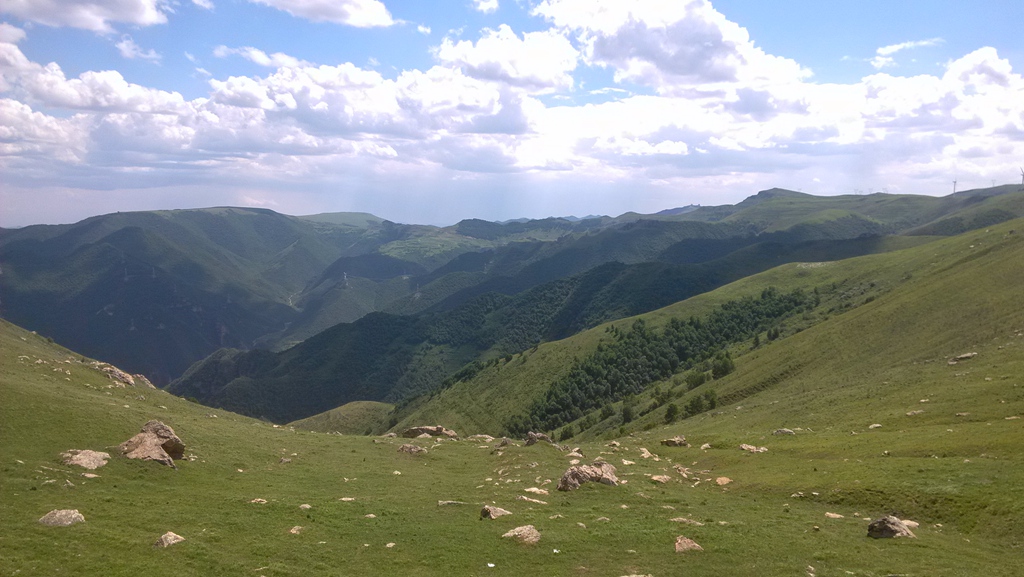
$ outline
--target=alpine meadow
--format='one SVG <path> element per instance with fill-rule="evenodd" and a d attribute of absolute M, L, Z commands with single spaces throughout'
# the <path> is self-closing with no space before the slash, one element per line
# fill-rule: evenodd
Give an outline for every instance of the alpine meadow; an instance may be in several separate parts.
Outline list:
<path fill-rule="evenodd" d="M 1019 577 L 1024 566 L 1024 98 L 1021 2 L 738 2 L 734 0 L 239 0 L 17 0 L 0 3 L 0 577 L 106 576 L 915 577 Z"/>

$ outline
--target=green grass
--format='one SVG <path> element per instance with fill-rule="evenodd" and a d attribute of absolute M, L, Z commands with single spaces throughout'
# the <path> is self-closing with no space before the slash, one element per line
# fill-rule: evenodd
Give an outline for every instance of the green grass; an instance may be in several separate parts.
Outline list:
<path fill-rule="evenodd" d="M 371 401 L 355 401 L 334 409 L 303 419 L 292 422 L 288 425 L 303 430 L 327 433 L 332 432 L 355 435 L 361 435 L 379 427 L 381 423 L 386 422 L 394 406 L 390 404 Z"/>

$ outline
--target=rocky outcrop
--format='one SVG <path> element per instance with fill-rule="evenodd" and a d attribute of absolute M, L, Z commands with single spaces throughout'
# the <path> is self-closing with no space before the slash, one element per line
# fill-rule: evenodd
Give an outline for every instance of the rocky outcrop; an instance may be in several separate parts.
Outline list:
<path fill-rule="evenodd" d="M 739 449 L 752 453 L 763 453 L 769 450 L 765 447 L 759 447 L 747 444 L 741 444 Z"/>
<path fill-rule="evenodd" d="M 484 506 L 481 511 L 480 515 L 481 519 L 496 519 L 502 516 L 513 514 L 509 511 L 498 507 L 492 506 Z"/>
<path fill-rule="evenodd" d="M 110 458 L 109 453 L 86 450 L 79 450 L 73 449 L 61 454 L 62 462 L 66 465 L 71 465 L 80 466 L 90 470 L 94 470 L 104 466 Z"/>
<path fill-rule="evenodd" d="M 459 439 L 458 433 L 439 425 L 435 426 L 420 426 L 408 428 L 401 433 L 401 436 L 405 438 L 416 438 L 425 435 L 432 437 L 446 437 L 452 439 Z"/>
<path fill-rule="evenodd" d="M 402 452 L 412 454 L 422 454 L 427 452 L 427 449 L 411 444 L 403 444 L 398 448 L 398 452 Z"/>
<path fill-rule="evenodd" d="M 185 539 L 179 535 L 169 531 L 160 537 L 154 545 L 157 548 L 166 548 L 178 543 L 183 542 Z"/>
<path fill-rule="evenodd" d="M 867 536 L 873 538 L 899 538 L 903 537 L 912 538 L 916 537 L 905 523 L 897 517 L 889 515 L 878 519 L 869 524 Z"/>
<path fill-rule="evenodd" d="M 619 481 L 616 476 L 616 470 L 614 466 L 606 462 L 595 462 L 590 465 L 577 465 L 568 468 L 561 478 L 556 489 L 562 491 L 569 491 L 577 489 L 582 483 L 589 482 L 596 482 L 612 486 L 617 486 Z"/>
<path fill-rule="evenodd" d="M 661 443 L 663 446 L 676 447 L 690 447 L 684 436 L 678 435 L 671 438 L 662 440 Z"/>
<path fill-rule="evenodd" d="M 513 538 L 524 544 L 534 544 L 540 541 L 541 535 L 537 529 L 532 525 L 526 525 L 511 530 L 502 535 L 503 538 Z"/>
<path fill-rule="evenodd" d="M 39 519 L 39 523 L 49 526 L 69 526 L 78 523 L 85 522 L 84 516 L 77 510 L 53 510 Z"/>
<path fill-rule="evenodd" d="M 169 426 L 155 420 L 151 420 L 144 425 L 139 434 L 119 445 L 120 452 L 125 456 L 132 459 L 152 460 L 169 466 L 174 467 L 174 460 L 184 458 L 184 451 L 185 445 Z"/>

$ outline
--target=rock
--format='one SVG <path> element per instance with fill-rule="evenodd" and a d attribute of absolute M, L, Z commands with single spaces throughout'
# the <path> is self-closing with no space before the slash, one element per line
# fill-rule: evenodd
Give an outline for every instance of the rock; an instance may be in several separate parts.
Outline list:
<path fill-rule="evenodd" d="M 726 485 L 732 482 L 732 479 L 731 479 L 727 477 L 723 476 L 722 477 L 718 477 L 715 481 L 717 485 L 722 486 Z"/>
<path fill-rule="evenodd" d="M 136 384 L 133 376 L 108 363 L 98 362 L 92 362 L 89 366 L 105 373 L 118 387 L 133 386 Z"/>
<path fill-rule="evenodd" d="M 882 427 L 882 425 L 877 423 L 873 424 L 870 424 L 868 428 L 874 430 L 872 429 L 877 429 Z"/>
<path fill-rule="evenodd" d="M 503 448 L 509 446 L 511 443 L 510 439 L 503 437 L 501 441 L 495 446 L 496 449 Z"/>
<path fill-rule="evenodd" d="M 513 514 L 509 511 L 498 507 L 492 506 L 484 506 L 481 511 L 480 514 L 481 519 L 496 519 L 502 516 Z"/>
<path fill-rule="evenodd" d="M 679 553 L 691 551 L 703 551 L 702 547 L 694 541 L 681 535 L 676 537 L 675 547 L 675 551 Z"/>
<path fill-rule="evenodd" d="M 476 434 L 469 437 L 467 439 L 481 441 L 485 443 L 489 443 L 494 441 L 494 437 L 484 434 Z"/>
<path fill-rule="evenodd" d="M 172 532 L 168 531 L 160 537 L 154 545 L 157 548 L 166 548 L 186 540 L 182 537 Z"/>
<path fill-rule="evenodd" d="M 266 504 L 267 500 L 260 498 L 255 498 L 250 501 L 250 503 L 259 504 Z"/>
<path fill-rule="evenodd" d="M 407 429 L 400 434 L 405 438 L 417 438 L 426 435 L 429 437 L 446 437 L 452 439 L 459 439 L 458 434 L 451 430 L 439 425 L 433 426 L 420 426 Z"/>
<path fill-rule="evenodd" d="M 769 450 L 765 447 L 759 447 L 747 444 L 741 444 L 740 449 L 748 452 L 755 453 L 763 453 Z"/>
<path fill-rule="evenodd" d="M 577 489 L 582 483 L 589 482 L 597 482 L 612 486 L 617 486 L 619 481 L 615 474 L 616 471 L 614 466 L 606 462 L 595 462 L 591 465 L 581 465 L 571 466 L 563 475 L 558 483 L 557 490 L 562 491 L 569 491 Z"/>
<path fill-rule="evenodd" d="M 300 534 L 304 527 L 300 526 L 293 526 L 289 531 L 290 534 Z"/>
<path fill-rule="evenodd" d="M 409 444 L 403 444 L 398 448 L 398 452 L 402 452 L 412 454 L 417 454 L 426 453 L 427 449 L 415 445 Z"/>
<path fill-rule="evenodd" d="M 540 541 L 541 535 L 533 525 L 527 525 L 525 526 L 517 527 L 509 531 L 502 535 L 503 538 L 513 538 L 524 544 L 534 544 Z"/>
<path fill-rule="evenodd" d="M 283 457 L 279 459 L 279 464 L 287 464 L 292 462 L 291 458 Z"/>
<path fill-rule="evenodd" d="M 566 455 L 566 457 L 571 458 L 584 458 L 584 455 L 577 450 L 574 450 Z"/>
<path fill-rule="evenodd" d="M 383 438 L 396 438 L 397 436 L 397 434 L 393 432 L 390 432 L 383 435 Z"/>
<path fill-rule="evenodd" d="M 156 390 L 158 388 L 145 376 L 141 374 L 134 374 L 132 376 L 136 386 L 144 387 Z"/>
<path fill-rule="evenodd" d="M 958 362 L 972 359 L 979 354 L 976 352 L 970 352 L 972 353 L 967 353 L 959 355 L 950 360 L 949 364 L 957 364 Z"/>
<path fill-rule="evenodd" d="M 874 521 L 869 525 L 867 536 L 873 538 L 898 538 L 903 537 L 914 538 L 916 537 L 910 530 L 903 521 L 894 516 L 885 516 Z"/>
<path fill-rule="evenodd" d="M 449 500 L 439 500 L 437 504 L 439 506 L 465 505 L 469 503 L 459 501 Z"/>
<path fill-rule="evenodd" d="M 776 435 L 793 435 L 797 434 L 793 430 L 786 428 L 779 428 L 781 429 L 777 429 L 771 434 Z"/>
<path fill-rule="evenodd" d="M 609 447 L 616 448 L 620 446 L 620 443 L 617 441 L 611 441 L 605 446 Z"/>
<path fill-rule="evenodd" d="M 311 505 L 307 504 L 302 504 L 298 507 L 302 510 L 309 510 L 312 508 Z"/>
<path fill-rule="evenodd" d="M 524 440 L 526 446 L 531 446 L 542 440 L 547 442 L 551 444 L 556 444 L 548 435 L 542 433 L 528 432 Z"/>
<path fill-rule="evenodd" d="M 900 520 L 909 528 L 907 529 L 914 529 L 919 527 L 919 523 L 915 521 L 904 519 Z"/>
<path fill-rule="evenodd" d="M 547 505 L 548 503 L 544 501 L 524 496 L 525 495 L 520 495 L 515 498 L 518 500 L 532 503 L 536 504 Z"/>
<path fill-rule="evenodd" d="M 834 519 L 843 519 L 844 517 L 843 515 L 835 513 L 830 512 L 826 512 L 825 515 L 827 518 Z"/>
<path fill-rule="evenodd" d="M 66 465 L 74 465 L 83 467 L 90 470 L 94 470 L 104 466 L 110 457 L 109 453 L 86 450 L 77 450 L 73 449 L 61 454 L 62 462 Z"/>
<path fill-rule="evenodd" d="M 639 451 L 642 458 L 646 459 L 650 458 L 656 461 L 660 461 L 660 458 L 656 455 L 650 452 L 648 449 L 641 447 Z"/>
<path fill-rule="evenodd" d="M 906 416 L 914 416 L 919 415 L 924 413 L 926 411 L 920 410 L 913 410 L 906 413 Z"/>
<path fill-rule="evenodd" d="M 549 491 L 548 490 L 535 487 L 530 487 L 523 490 L 527 492 L 540 495 L 548 495 Z"/>
<path fill-rule="evenodd" d="M 705 443 L 699 448 L 702 450 L 708 450 L 712 448 L 710 444 L 711 443 Z"/>
<path fill-rule="evenodd" d="M 668 476 L 664 475 L 654 475 L 650 477 L 651 481 L 663 484 L 668 482 L 672 479 Z"/>
<path fill-rule="evenodd" d="M 684 436 L 678 435 L 669 439 L 665 439 L 661 441 L 661 445 L 672 447 L 690 447 Z"/>
<path fill-rule="evenodd" d="M 704 523 L 691 519 L 683 517 L 678 517 L 676 518 L 670 519 L 670 521 L 688 524 L 696 526 L 703 526 Z"/>
<path fill-rule="evenodd" d="M 173 467 L 175 466 L 173 460 L 183 458 L 185 445 L 169 426 L 155 420 L 151 420 L 144 425 L 141 432 L 119 446 L 119 450 L 124 456 L 134 459 L 152 460 Z"/>
<path fill-rule="evenodd" d="M 69 526 L 78 523 L 85 522 L 84 516 L 77 510 L 53 510 L 48 513 L 39 519 L 39 523 L 49 526 Z"/>

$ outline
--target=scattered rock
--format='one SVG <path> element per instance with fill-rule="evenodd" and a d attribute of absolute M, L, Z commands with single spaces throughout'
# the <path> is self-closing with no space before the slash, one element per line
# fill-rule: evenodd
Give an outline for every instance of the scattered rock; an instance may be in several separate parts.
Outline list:
<path fill-rule="evenodd" d="M 279 464 L 287 464 L 292 462 L 292 459 L 286 457 L 282 457 L 279 461 Z"/>
<path fill-rule="evenodd" d="M 289 531 L 290 534 L 299 534 L 303 531 L 304 527 L 300 526 L 293 526 Z"/>
<path fill-rule="evenodd" d="M 569 491 L 577 489 L 583 483 L 591 481 L 613 486 L 616 486 L 619 481 L 615 474 L 616 471 L 614 466 L 606 462 L 595 462 L 591 465 L 578 465 L 570 467 L 563 475 L 558 483 L 557 490 L 562 491 Z"/>
<path fill-rule="evenodd" d="M 530 431 L 532 432 L 528 432 L 524 440 L 526 446 L 531 446 L 535 444 L 539 441 L 545 441 L 551 444 L 556 444 L 548 435 L 541 433 L 537 433 Z"/>
<path fill-rule="evenodd" d="M 776 435 L 793 435 L 797 434 L 793 430 L 786 428 L 779 428 L 781 429 L 777 429 L 771 434 Z"/>
<path fill-rule="evenodd" d="M 523 490 L 526 492 L 532 493 L 540 495 L 548 495 L 549 491 L 548 490 L 535 487 L 530 487 Z"/>
<path fill-rule="evenodd" d="M 882 427 L 882 425 L 877 423 L 873 424 L 872 424 L 867 428 L 872 429 L 877 429 Z"/>
<path fill-rule="evenodd" d="M 704 523 L 698 521 L 683 517 L 678 517 L 676 518 L 670 519 L 670 521 L 688 524 L 695 526 L 703 526 Z"/>
<path fill-rule="evenodd" d="M 496 449 L 503 448 L 509 446 L 511 443 L 510 439 L 503 437 L 501 441 L 495 446 Z"/>
<path fill-rule="evenodd" d="M 169 531 L 164 534 L 154 543 L 154 547 L 159 548 L 166 548 L 186 540 L 182 537 L 172 532 Z"/>
<path fill-rule="evenodd" d="M 650 452 L 648 449 L 642 447 L 638 449 L 642 458 L 647 459 L 649 458 L 655 461 L 660 461 L 660 458 L 656 455 Z"/>
<path fill-rule="evenodd" d="M 583 454 L 578 451 L 578 449 L 574 450 L 566 455 L 566 457 L 571 458 L 581 458 L 579 459 L 585 458 Z"/>
<path fill-rule="evenodd" d="M 90 479 L 100 478 L 100 476 L 96 474 L 90 473 L 82 473 L 81 476 Z"/>
<path fill-rule="evenodd" d="M 308 510 L 312 508 L 311 505 L 307 504 L 302 504 L 298 507 L 302 510 Z"/>
<path fill-rule="evenodd" d="M 402 432 L 401 436 L 405 438 L 417 438 L 426 435 L 429 437 L 446 437 L 452 439 L 458 439 L 458 433 L 439 425 L 434 426 L 424 426 L 412 427 Z"/>
<path fill-rule="evenodd" d="M 722 477 L 718 477 L 715 481 L 717 485 L 722 486 L 726 485 L 732 482 L 732 479 L 731 479 L 727 477 L 723 476 Z"/>
<path fill-rule="evenodd" d="M 69 526 L 78 523 L 85 522 L 84 516 L 77 510 L 53 510 L 39 519 L 39 523 L 49 526 Z"/>
<path fill-rule="evenodd" d="M 711 443 L 705 443 L 699 448 L 702 450 L 708 450 L 712 448 L 713 447 L 709 444 Z"/>
<path fill-rule="evenodd" d="M 961 361 L 969 360 L 972 359 L 979 354 L 976 352 L 970 352 L 972 353 L 967 353 L 959 355 L 955 357 L 948 361 L 948 365 L 953 365 L 957 364 Z"/>
<path fill-rule="evenodd" d="M 634 465 L 635 463 L 634 461 L 626 460 L 627 459 L 622 459 L 621 461 L 624 466 Z"/>
<path fill-rule="evenodd" d="M 763 453 L 769 450 L 765 447 L 759 447 L 747 444 L 741 444 L 739 449 L 752 453 Z"/>
<path fill-rule="evenodd" d="M 531 498 L 522 495 L 518 495 L 516 499 L 522 501 L 528 502 L 536 504 L 547 505 L 548 503 L 544 501 Z"/>
<path fill-rule="evenodd" d="M 73 449 L 61 454 L 62 462 L 66 465 L 76 465 L 90 470 L 94 470 L 104 466 L 110 457 L 108 453 L 89 450 L 79 450 Z"/>
<path fill-rule="evenodd" d="M 654 475 L 650 477 L 651 481 L 663 484 L 668 482 L 672 479 L 668 476 L 664 475 Z"/>
<path fill-rule="evenodd" d="M 467 438 L 473 440 L 478 440 L 487 443 L 494 441 L 494 437 L 484 434 L 476 434 Z"/>
<path fill-rule="evenodd" d="M 481 511 L 480 514 L 481 519 L 496 519 L 502 516 L 513 514 L 509 511 L 498 507 L 492 506 L 484 506 Z"/>
<path fill-rule="evenodd" d="M 513 538 L 524 544 L 534 544 L 540 541 L 541 535 L 533 525 L 525 525 L 511 530 L 502 535 L 503 538 Z"/>
<path fill-rule="evenodd" d="M 417 454 L 426 453 L 427 449 L 415 445 L 409 444 L 403 444 L 398 448 L 398 452 L 402 452 L 412 454 Z"/>
<path fill-rule="evenodd" d="M 677 436 L 667 439 L 662 440 L 661 443 L 663 446 L 676 447 L 690 447 L 689 443 L 686 441 L 685 437 L 681 435 L 677 435 Z"/>
<path fill-rule="evenodd" d="M 903 537 L 914 538 L 916 537 L 902 520 L 894 516 L 885 516 L 874 521 L 869 525 L 867 536 L 873 538 L 899 538 Z"/>
<path fill-rule="evenodd" d="M 267 500 L 260 498 L 255 498 L 250 501 L 250 503 L 259 504 L 266 504 Z"/>
<path fill-rule="evenodd" d="M 449 500 L 439 500 L 437 504 L 441 506 L 467 505 L 469 503 L 459 501 Z"/>
<path fill-rule="evenodd" d="M 926 411 L 920 410 L 913 410 L 906 413 L 906 416 L 914 416 L 919 415 L 924 413 Z"/>
<path fill-rule="evenodd" d="M 694 541 L 681 535 L 676 537 L 675 547 L 675 551 L 679 553 L 691 551 L 703 551 L 702 547 Z"/>
<path fill-rule="evenodd" d="M 108 363 L 98 362 L 93 362 L 88 366 L 101 371 L 107 375 L 118 387 L 133 386 L 136 384 L 133 376 Z"/>
<path fill-rule="evenodd" d="M 376 517 L 376 515 L 371 513 L 369 514 L 364 515 L 364 518 L 371 519 L 375 519 Z"/>
<path fill-rule="evenodd" d="M 914 529 L 919 527 L 919 523 L 915 521 L 904 519 L 900 520 L 909 528 L 907 529 Z"/>
<path fill-rule="evenodd" d="M 141 374 L 134 374 L 132 376 L 136 386 L 146 387 L 152 389 L 158 389 L 148 378 Z M 139 399 L 144 401 L 144 398 Z"/>
<path fill-rule="evenodd" d="M 835 513 L 830 512 L 826 512 L 825 515 L 827 518 L 834 519 L 843 519 L 844 517 L 843 515 Z"/>
<path fill-rule="evenodd" d="M 125 456 L 132 459 L 152 460 L 169 466 L 174 467 L 174 459 L 183 459 L 185 445 L 169 426 L 155 420 L 151 420 L 144 425 L 141 432 L 119 446 L 120 452 Z"/>

